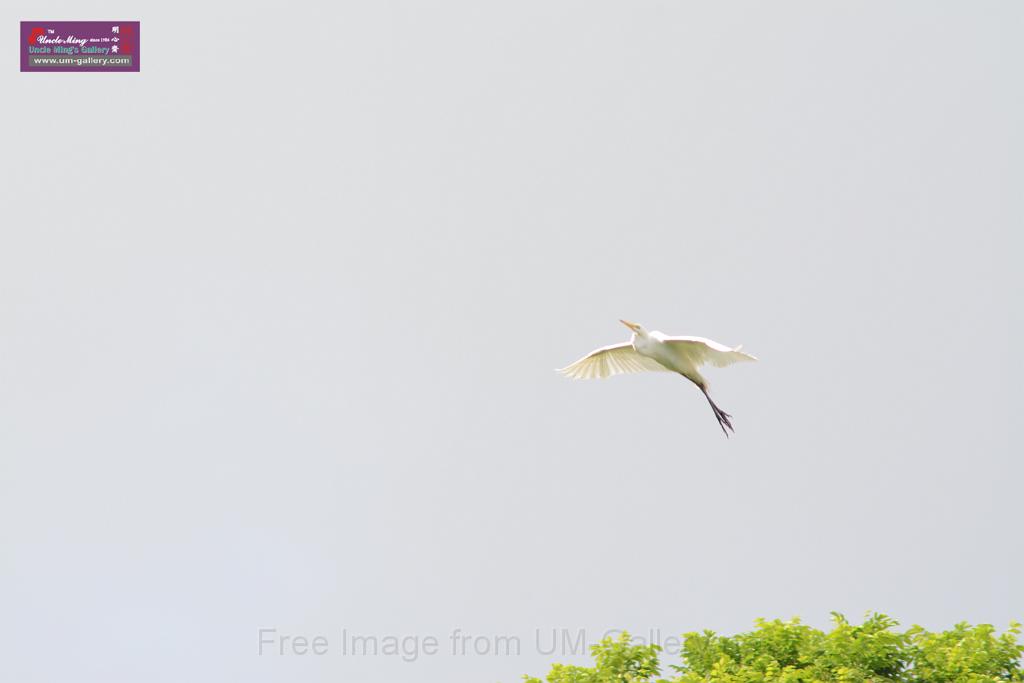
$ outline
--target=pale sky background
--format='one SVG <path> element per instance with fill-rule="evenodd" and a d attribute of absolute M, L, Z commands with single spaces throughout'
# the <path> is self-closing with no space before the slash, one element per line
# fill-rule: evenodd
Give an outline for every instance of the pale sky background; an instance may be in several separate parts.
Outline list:
<path fill-rule="evenodd" d="M 1021 268 L 1024 168 L 1024 5 L 1016 2 L 543 2 L 5 2 L 5 27 L 0 204 L 0 679 L 12 681 L 445 681 L 507 681 L 586 657 L 537 653 L 534 629 L 662 629 L 664 637 L 692 629 L 747 630 L 755 617 L 799 616 L 822 626 L 833 609 L 858 619 L 870 609 L 935 628 L 1024 618 L 1021 482 Z M 708 372 L 717 401 L 735 417 L 736 437 L 725 440 L 698 390 L 670 374 L 573 383 L 551 372 L 595 347 L 628 338 L 620 316 L 660 330 L 742 344 L 762 362 Z M 141 19 L 141 74 L 19 74 L 15 42 L 19 19 Z M 442 652 L 415 660 L 340 654 L 342 628 L 359 635 L 438 637 Z M 291 635 L 326 635 L 332 650 L 322 657 L 257 655 L 259 627 Z M 455 628 L 472 635 L 521 637 L 521 656 L 451 656 L 448 637 Z"/>

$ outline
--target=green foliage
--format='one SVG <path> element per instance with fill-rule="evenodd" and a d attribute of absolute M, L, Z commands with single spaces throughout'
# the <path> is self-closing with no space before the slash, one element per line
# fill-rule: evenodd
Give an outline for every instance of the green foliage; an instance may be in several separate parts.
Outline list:
<path fill-rule="evenodd" d="M 590 648 L 595 662 L 595 667 L 585 667 L 554 664 L 547 678 L 548 683 L 634 683 L 652 681 L 659 673 L 658 653 L 662 648 L 657 645 L 636 645 L 632 644 L 628 633 L 621 633 L 617 639 L 606 638 Z M 543 683 L 541 679 L 525 676 L 526 683 Z"/>
<path fill-rule="evenodd" d="M 1000 636 L 991 625 L 958 624 L 948 631 L 932 633 L 917 625 L 901 632 L 896 621 L 882 614 L 869 615 L 861 625 L 850 624 L 842 615 L 833 613 L 833 627 L 828 633 L 802 624 L 799 620 L 757 620 L 755 630 L 733 636 L 721 636 L 711 631 L 684 633 L 681 665 L 670 665 L 677 677 L 659 678 L 659 645 L 635 645 L 625 632 L 617 639 L 607 638 L 591 648 L 596 665 L 589 667 L 554 664 L 546 679 L 548 683 L 976 683 L 1024 682 L 1021 658 L 1024 648 L 1018 641 L 1022 626 L 1015 622 Z M 542 679 L 525 677 L 526 683 L 543 683 Z"/>
<path fill-rule="evenodd" d="M 930 633 L 916 626 L 910 629 L 905 636 L 912 645 L 912 666 L 918 676 L 917 680 L 933 683 L 979 683 L 993 681 L 1024 681 L 1020 659 L 1024 647 L 1016 641 L 1021 632 L 1021 624 L 1013 622 L 1008 630 L 1000 636 L 995 636 L 995 629 L 989 625 L 970 626 L 962 621 L 952 629 L 941 633 Z"/>

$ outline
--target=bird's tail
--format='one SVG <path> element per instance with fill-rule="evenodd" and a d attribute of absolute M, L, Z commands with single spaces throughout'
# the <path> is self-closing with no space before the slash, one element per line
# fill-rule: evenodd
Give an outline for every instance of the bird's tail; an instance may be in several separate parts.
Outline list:
<path fill-rule="evenodd" d="M 729 437 L 729 432 L 734 430 L 730 420 L 731 415 L 719 408 L 711 398 L 705 386 L 698 385 L 708 401 L 726 437 Z"/>

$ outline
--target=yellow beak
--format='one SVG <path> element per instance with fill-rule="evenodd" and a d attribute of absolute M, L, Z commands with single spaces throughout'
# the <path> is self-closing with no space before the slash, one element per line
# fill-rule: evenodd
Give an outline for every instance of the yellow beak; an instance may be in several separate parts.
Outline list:
<path fill-rule="evenodd" d="M 629 328 L 634 332 L 637 332 L 638 325 L 629 321 L 624 320 L 620 319 L 620 322 Z"/>

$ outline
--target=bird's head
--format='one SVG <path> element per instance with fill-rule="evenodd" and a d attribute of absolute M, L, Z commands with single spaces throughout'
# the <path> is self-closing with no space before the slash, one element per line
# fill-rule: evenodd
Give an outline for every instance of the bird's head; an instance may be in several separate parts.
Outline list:
<path fill-rule="evenodd" d="M 625 320 L 621 320 L 619 321 L 628 328 L 636 335 L 643 337 L 647 337 L 647 331 L 640 325 L 636 323 Z"/>

